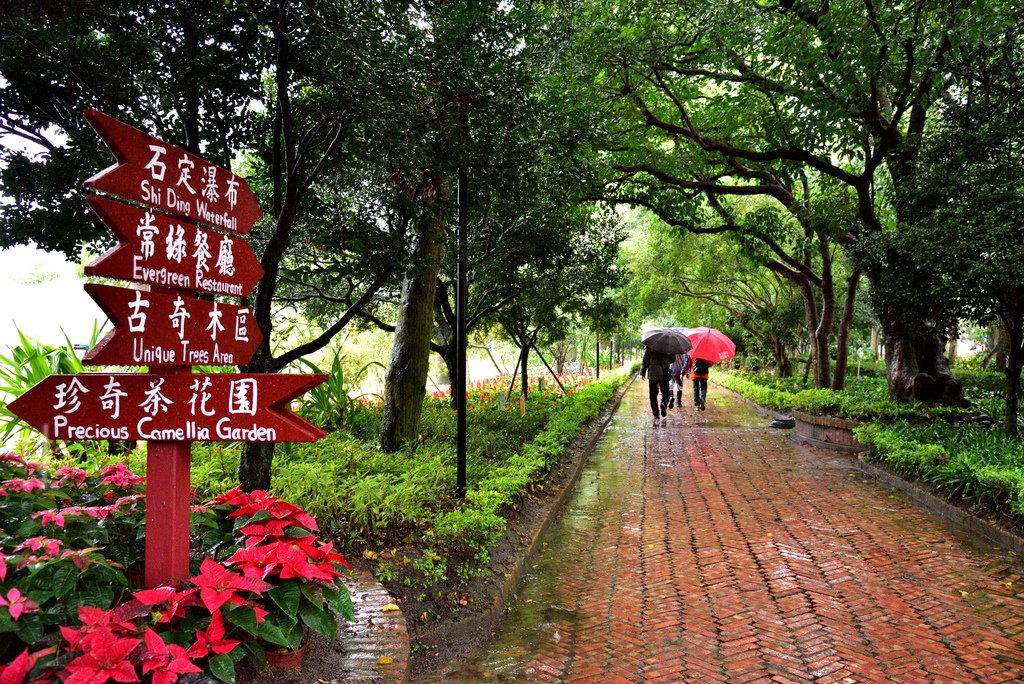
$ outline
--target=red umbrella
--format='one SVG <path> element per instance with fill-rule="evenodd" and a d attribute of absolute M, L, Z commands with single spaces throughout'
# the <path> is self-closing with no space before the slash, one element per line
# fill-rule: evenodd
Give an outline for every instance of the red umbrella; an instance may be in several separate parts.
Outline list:
<path fill-rule="evenodd" d="M 685 333 L 692 343 L 692 348 L 689 353 L 694 358 L 701 358 L 714 363 L 731 358 L 735 355 L 736 346 L 726 335 L 716 329 L 701 326 L 694 328 L 686 328 Z"/>

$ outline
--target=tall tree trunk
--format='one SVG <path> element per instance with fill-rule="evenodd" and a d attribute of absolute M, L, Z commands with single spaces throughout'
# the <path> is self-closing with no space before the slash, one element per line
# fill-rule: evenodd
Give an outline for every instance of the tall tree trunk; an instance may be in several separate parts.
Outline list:
<path fill-rule="evenodd" d="M 386 452 L 394 452 L 417 437 L 425 392 L 434 320 L 434 303 L 444 243 L 444 214 L 436 210 L 442 202 L 437 202 L 419 222 L 420 228 L 413 251 L 411 262 L 405 274 L 393 349 L 385 378 L 383 416 L 379 436 L 380 448 Z"/>
<path fill-rule="evenodd" d="M 1021 346 L 1024 341 L 1024 330 L 1022 330 L 1022 321 L 1019 316 L 1016 320 L 1006 327 L 1010 343 L 1007 357 L 1005 409 L 1004 414 L 1004 433 L 1009 436 L 1016 436 L 1018 432 L 1019 400 L 1022 366 L 1024 366 L 1024 351 Z"/>
<path fill-rule="evenodd" d="M 922 401 L 928 403 L 946 405 L 959 405 L 964 403 L 962 384 L 953 377 L 944 354 L 944 344 L 930 328 L 917 326 L 913 328 L 896 315 L 889 315 L 882 320 L 882 328 L 890 398 L 896 402 Z"/>
<path fill-rule="evenodd" d="M 238 470 L 238 478 L 240 487 L 245 491 L 261 490 L 266 492 L 271 486 L 272 464 L 276 444 L 272 442 L 244 442 L 242 446 Z M 271 373 L 279 371 L 274 365 L 268 342 L 269 334 L 243 369 L 245 372 L 258 373 Z"/>
<path fill-rule="evenodd" d="M 1005 373 L 1008 368 L 1009 344 L 1009 336 L 1004 326 L 1001 323 L 990 325 L 989 334 L 991 345 L 991 355 L 995 365 L 993 370 Z"/>
<path fill-rule="evenodd" d="M 785 345 L 779 338 L 772 337 L 771 346 L 776 373 L 776 376 L 780 378 L 787 378 L 791 376 L 793 371 L 792 363 Z"/>
<path fill-rule="evenodd" d="M 820 316 L 814 286 L 805 279 L 800 284 L 800 290 L 803 297 L 805 316 L 808 332 L 810 351 L 809 363 L 813 369 L 815 388 L 824 388 L 830 385 L 829 333 L 831 328 L 834 309 L 834 301 L 831 307 L 825 306 L 823 297 L 822 313 L 829 313 L 828 327 L 825 328 L 824 316 Z"/>
<path fill-rule="evenodd" d="M 241 488 L 246 491 L 260 490 L 266 491 L 270 488 L 272 464 L 276 443 L 270 442 L 245 442 L 243 446 L 242 458 L 239 463 L 238 477 Z"/>
<path fill-rule="evenodd" d="M 880 341 L 880 332 L 877 326 L 872 325 L 870 331 L 870 335 L 871 353 L 874 360 L 878 360 L 880 357 L 879 351 Z"/>
<path fill-rule="evenodd" d="M 438 341 L 433 346 L 433 350 L 439 353 L 445 365 L 445 370 L 450 388 L 450 403 L 452 410 L 456 408 L 454 388 L 458 371 L 457 346 L 454 342 L 455 335 L 454 328 L 454 322 L 447 317 L 446 313 L 440 305 L 440 300 L 447 295 L 440 289 L 436 293 L 434 328 L 434 338 Z"/>
<path fill-rule="evenodd" d="M 832 386 L 833 390 L 841 390 L 845 388 L 845 384 L 849 353 L 849 332 L 853 318 L 856 293 L 860 278 L 860 271 L 856 270 L 848 279 L 843 311 L 839 324 L 837 336 L 837 357 Z"/>

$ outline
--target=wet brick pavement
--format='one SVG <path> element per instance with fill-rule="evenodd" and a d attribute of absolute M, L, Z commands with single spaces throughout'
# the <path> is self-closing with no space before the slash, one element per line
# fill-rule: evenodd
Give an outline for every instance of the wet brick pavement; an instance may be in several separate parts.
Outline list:
<path fill-rule="evenodd" d="M 803 682 L 1024 682 L 1024 588 L 1017 559 L 997 550 L 984 551 L 961 540 L 953 530 L 878 485 L 858 479 L 849 458 L 793 444 L 784 433 L 765 429 L 766 420 L 733 398 L 710 392 L 707 412 L 676 409 L 662 425 L 652 424 L 642 383 L 634 384 L 593 456 L 561 522 L 555 528 L 496 639 L 476 660 L 439 675 L 444 682 L 727 682 L 731 684 Z"/>

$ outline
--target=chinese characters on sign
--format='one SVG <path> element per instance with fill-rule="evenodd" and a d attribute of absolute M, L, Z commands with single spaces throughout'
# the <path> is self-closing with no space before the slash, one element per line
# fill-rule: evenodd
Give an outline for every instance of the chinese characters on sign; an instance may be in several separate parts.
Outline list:
<path fill-rule="evenodd" d="M 264 274 L 248 243 L 236 235 L 246 233 L 262 213 L 246 182 L 229 171 L 92 109 L 84 114 L 114 154 L 117 163 L 86 181 L 86 187 L 146 205 L 139 207 L 104 197 L 87 198 L 91 207 L 117 236 L 119 244 L 84 269 L 90 275 L 126 280 L 158 288 L 154 291 L 90 284 L 85 288 L 114 323 L 114 328 L 84 359 L 94 365 L 146 366 L 157 372 L 146 375 L 106 374 L 60 375 L 61 381 L 44 391 L 42 382 L 10 405 L 12 411 L 54 439 L 139 439 L 172 443 L 198 440 L 315 441 L 323 432 L 290 412 L 285 402 L 323 381 L 324 376 L 216 374 L 195 376 L 185 368 L 195 365 L 245 365 L 262 342 L 262 334 L 246 306 L 196 298 L 193 291 L 229 297 L 246 297 Z M 280 403 L 274 408 L 263 400 L 268 397 Z"/>
<path fill-rule="evenodd" d="M 323 435 L 319 429 L 288 410 L 289 401 L 324 381 L 325 376 L 289 374 L 197 374 L 163 375 L 126 373 L 82 373 L 75 375 L 55 375 L 49 377 L 8 405 L 11 410 L 51 439 L 76 440 L 233 441 L 314 441 Z"/>
<path fill-rule="evenodd" d="M 104 198 L 90 197 L 88 202 L 104 222 L 117 236 L 120 243 L 85 268 L 86 274 L 160 286 L 194 290 L 218 295 L 245 296 L 253 289 L 264 273 L 248 244 L 238 237 L 221 234 L 151 210 L 140 209 Z"/>
<path fill-rule="evenodd" d="M 87 353 L 84 362 L 97 365 L 112 365 L 123 364 L 152 366 L 169 365 L 237 365 L 249 360 L 264 336 L 254 323 L 247 307 L 195 299 L 187 294 L 168 294 L 127 289 L 89 283 L 85 288 L 114 324 L 114 330 Z"/>
<path fill-rule="evenodd" d="M 244 298 L 264 274 L 248 243 L 221 230 L 244 236 L 262 213 L 246 182 L 231 172 L 99 112 L 86 109 L 85 116 L 115 156 L 117 163 L 86 181 L 86 187 L 144 205 L 140 208 L 102 197 L 89 197 L 89 204 L 116 235 L 120 244 L 86 267 L 86 274 L 131 281 L 159 289 L 154 291 L 89 284 L 85 288 L 111 319 L 115 327 L 85 358 L 89 363 L 109 365 L 145 365 L 159 372 L 143 374 L 93 373 L 49 376 L 6 407 L 52 440 L 147 440 L 145 583 L 149 588 L 189 574 L 189 477 L 192 441 L 317 441 L 325 433 L 289 410 L 290 401 L 326 380 L 326 375 L 244 374 L 192 374 L 191 365 L 241 365 L 247 363 L 263 339 L 247 307 L 195 298 L 193 292 Z"/>
<path fill-rule="evenodd" d="M 171 214 L 195 220 L 238 234 L 246 234 L 262 213 L 246 181 L 228 171 L 95 110 L 86 110 L 85 116 L 116 157 L 117 163 L 86 181 L 87 188 L 121 197 L 157 208 Z"/>

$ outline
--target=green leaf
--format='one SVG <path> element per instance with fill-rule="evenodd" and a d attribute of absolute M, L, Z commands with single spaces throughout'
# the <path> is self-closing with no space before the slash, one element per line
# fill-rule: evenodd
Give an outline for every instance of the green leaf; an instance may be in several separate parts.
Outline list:
<path fill-rule="evenodd" d="M 303 603 L 299 611 L 303 623 L 310 628 L 320 634 L 332 640 L 336 634 L 337 628 L 337 624 L 335 619 L 331 613 L 320 607 L 307 603 Z"/>
<path fill-rule="evenodd" d="M 288 648 L 294 651 L 299 649 L 302 645 L 305 634 L 305 630 L 301 624 L 297 622 L 287 634 L 288 644 Z"/>
<path fill-rule="evenodd" d="M 72 564 L 64 567 L 60 567 L 54 572 L 51 585 L 56 598 L 63 598 L 75 590 L 79 576 L 78 570 Z"/>
<path fill-rule="evenodd" d="M 250 660 L 257 668 L 262 669 L 266 668 L 268 666 L 263 648 L 255 644 L 248 642 L 243 642 L 243 647 Z"/>
<path fill-rule="evenodd" d="M 222 612 L 228 621 L 238 626 L 250 634 L 254 635 L 258 635 L 258 625 L 255 611 L 251 606 L 242 605 L 228 609 L 222 607 Z"/>
<path fill-rule="evenodd" d="M 295 583 L 290 583 L 273 588 L 268 592 L 273 602 L 277 605 L 291 618 L 296 619 L 297 617 L 301 595 L 298 587 Z"/>
<path fill-rule="evenodd" d="M 80 593 L 81 604 L 105 609 L 109 607 L 113 600 L 113 591 L 108 587 L 103 587 L 94 585 L 85 587 Z"/>
<path fill-rule="evenodd" d="M 330 608 L 335 614 L 340 615 L 349 621 L 355 621 L 354 608 L 349 591 L 343 584 L 338 583 L 335 588 L 323 587 L 322 591 Z"/>
<path fill-rule="evenodd" d="M 210 670 L 218 679 L 227 684 L 235 684 L 235 666 L 234 662 L 230 656 L 226 654 L 215 654 L 208 659 Z"/>
<path fill-rule="evenodd" d="M 268 621 L 264 621 L 258 625 L 257 636 L 258 636 L 271 643 L 286 647 L 290 645 L 289 639 L 279 627 Z"/>
<path fill-rule="evenodd" d="M 299 585 L 302 595 L 311 603 L 318 606 L 322 606 L 324 602 L 324 596 L 320 586 L 310 582 L 305 582 Z"/>
<path fill-rule="evenodd" d="M 41 533 L 42 529 L 41 523 L 39 519 L 33 519 L 29 518 L 22 522 L 14 536 L 18 538 L 25 539 L 35 536 Z"/>
<path fill-rule="evenodd" d="M 350 622 L 354 622 L 356 618 L 354 610 L 354 605 L 352 601 L 351 595 L 347 590 L 342 592 L 336 612 Z"/>

